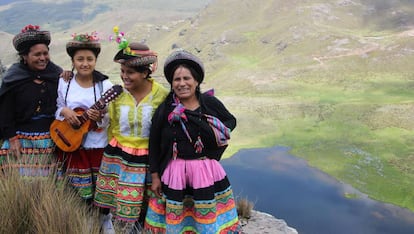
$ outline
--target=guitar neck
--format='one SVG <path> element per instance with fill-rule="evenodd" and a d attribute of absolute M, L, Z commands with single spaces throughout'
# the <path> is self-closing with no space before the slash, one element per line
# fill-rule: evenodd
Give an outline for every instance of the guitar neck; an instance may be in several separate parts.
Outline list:
<path fill-rule="evenodd" d="M 102 95 L 100 99 L 92 105 L 89 109 L 102 110 L 106 107 L 106 104 L 113 100 L 120 94 L 123 92 L 122 86 L 120 85 L 114 85 Z M 82 124 L 86 122 L 89 118 L 86 111 L 85 111 L 78 117 L 81 123 Z"/>
<path fill-rule="evenodd" d="M 92 105 L 89 109 L 100 110 L 104 109 L 105 107 L 105 103 L 103 98 L 100 98 L 97 102 Z M 87 114 L 87 111 L 85 111 L 77 118 L 80 120 L 81 124 L 84 124 L 89 118 Z"/>

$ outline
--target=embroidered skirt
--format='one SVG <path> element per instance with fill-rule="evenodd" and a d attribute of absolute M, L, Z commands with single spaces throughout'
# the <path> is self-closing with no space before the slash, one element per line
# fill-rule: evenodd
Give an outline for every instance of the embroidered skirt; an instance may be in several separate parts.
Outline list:
<path fill-rule="evenodd" d="M 239 224 L 237 211 L 233 194 L 229 181 L 224 170 L 219 162 L 211 159 L 195 160 L 189 160 L 178 159 L 170 161 L 161 178 L 162 186 L 163 198 L 159 199 L 152 194 L 149 200 L 148 211 L 145 222 L 145 230 L 152 233 L 238 233 L 240 229 Z"/>
<path fill-rule="evenodd" d="M 17 136 L 22 147 L 21 158 L 18 159 L 9 152 L 10 146 L 9 140 L 5 140 L 2 145 L 0 151 L 0 169 L 4 171 L 13 168 L 18 169 L 21 176 L 34 177 L 46 177 L 50 174 L 56 172 L 56 157 L 54 153 L 55 145 L 50 137 L 49 132 L 37 133 L 18 132 Z"/>
<path fill-rule="evenodd" d="M 95 191 L 96 180 L 100 165 L 103 153 L 103 149 L 79 149 L 73 152 L 63 152 L 57 149 L 58 161 L 60 165 L 59 174 L 65 174 L 69 184 L 75 189 L 76 189 L 81 198 L 85 199 L 85 200 L 93 198 Z"/>
<path fill-rule="evenodd" d="M 150 177 L 148 167 L 148 149 L 133 149 L 121 146 L 116 140 L 112 140 L 105 149 L 97 180 L 96 192 L 94 200 L 95 205 L 104 208 L 110 208 L 113 212 L 115 218 L 126 222 L 135 223 L 140 217 L 141 213 L 145 213 L 146 203 L 145 189 L 146 191 Z"/>

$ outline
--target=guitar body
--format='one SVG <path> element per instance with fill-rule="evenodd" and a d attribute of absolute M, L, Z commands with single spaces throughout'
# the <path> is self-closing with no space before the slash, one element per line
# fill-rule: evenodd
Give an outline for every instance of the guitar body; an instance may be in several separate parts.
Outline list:
<path fill-rule="evenodd" d="M 50 127 L 50 134 L 53 141 L 54 141 L 58 148 L 65 152 L 73 152 L 79 148 L 85 136 L 88 132 L 92 121 L 88 119 L 85 123 L 78 127 L 74 127 L 66 121 L 54 120 Z M 78 110 L 74 110 L 79 114 L 82 111 Z"/>
<path fill-rule="evenodd" d="M 73 126 L 66 121 L 54 120 L 50 127 L 50 135 L 53 141 L 54 141 L 58 148 L 65 152 L 72 152 L 78 149 L 82 143 L 85 136 L 89 131 L 91 127 L 96 127 L 95 125 L 91 126 L 93 122 L 89 119 L 85 111 L 81 108 L 73 110 L 78 114 L 78 118 L 82 124 L 79 126 Z M 115 85 L 105 92 L 101 97 L 90 109 L 101 110 L 105 108 L 106 104 L 113 100 L 123 92 L 123 87 L 119 85 Z"/>

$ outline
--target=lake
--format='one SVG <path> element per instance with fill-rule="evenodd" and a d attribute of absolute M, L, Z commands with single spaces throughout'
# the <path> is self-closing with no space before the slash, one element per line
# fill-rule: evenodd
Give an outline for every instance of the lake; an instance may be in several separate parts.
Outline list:
<path fill-rule="evenodd" d="M 236 198 L 246 198 L 254 203 L 254 209 L 271 214 L 277 218 L 285 220 L 289 226 L 293 227 L 301 234 L 414 234 L 414 213 L 400 207 L 375 201 L 351 187 L 338 181 L 334 178 L 308 165 L 305 160 L 290 155 L 288 147 L 272 147 L 270 148 L 241 150 L 230 158 L 221 161 L 229 177 Z M 344 197 L 344 193 L 358 194 L 358 198 L 349 199 Z"/>

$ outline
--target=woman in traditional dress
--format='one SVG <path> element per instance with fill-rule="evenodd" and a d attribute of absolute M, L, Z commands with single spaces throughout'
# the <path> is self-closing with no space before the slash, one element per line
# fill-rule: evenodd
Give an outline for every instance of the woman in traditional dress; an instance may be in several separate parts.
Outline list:
<path fill-rule="evenodd" d="M 75 189 L 79 195 L 87 204 L 92 205 L 96 184 L 96 179 L 101 162 L 104 149 L 108 143 L 107 134 L 107 129 L 109 122 L 109 118 L 104 102 L 101 108 L 89 108 L 96 104 L 101 98 L 102 94 L 113 86 L 108 77 L 95 69 L 98 56 L 101 50 L 101 46 L 96 31 L 89 34 L 74 34 L 72 39 L 66 43 L 66 50 L 71 59 L 72 65 L 72 71 L 75 71 L 73 78 L 69 79 L 61 78 L 59 79 L 56 119 L 59 121 L 65 121 L 68 123 L 56 125 L 56 128 L 60 127 L 63 132 L 70 133 L 65 127 L 77 126 L 84 129 L 73 133 L 78 135 L 68 134 L 66 137 L 75 137 L 81 139 L 81 143 L 77 149 L 66 152 L 67 148 L 58 149 L 58 160 L 62 170 L 66 176 L 71 187 Z M 114 233 L 114 229 L 111 221 L 111 216 L 108 209 L 101 209 L 102 217 L 101 216 L 102 228 L 101 229 L 103 233 Z M 78 116 L 86 113 L 90 122 L 84 121 L 82 123 Z M 85 135 L 79 135 L 79 133 L 84 133 Z"/>
<path fill-rule="evenodd" d="M 227 141 L 230 137 L 230 131 L 236 127 L 236 119 L 217 98 L 210 93 L 200 93 L 200 86 L 204 77 L 204 66 L 198 57 L 184 50 L 178 50 L 170 55 L 166 60 L 164 66 L 165 77 L 171 86 L 171 93 L 159 107 L 153 116 L 149 146 L 150 171 L 152 176 L 152 185 L 151 190 L 156 194 L 150 198 L 148 211 L 145 222 L 145 230 L 150 233 L 239 233 L 238 217 L 233 194 L 229 181 L 224 170 L 219 161 L 227 145 Z"/>
<path fill-rule="evenodd" d="M 13 38 L 13 44 L 20 58 L 20 62 L 12 65 L 5 73 L 0 90 L 0 135 L 3 140 L 0 152 L 0 162 L 2 169 L 9 167 L 18 167 L 21 175 L 26 176 L 47 176 L 50 172 L 51 167 L 56 158 L 54 152 L 55 146 L 50 137 L 49 129 L 50 125 L 54 119 L 54 114 L 56 110 L 56 104 L 58 80 L 62 69 L 50 61 L 49 46 L 51 38 L 49 31 L 42 31 L 38 25 L 27 25 L 22 31 Z"/>
<path fill-rule="evenodd" d="M 166 97 L 168 90 L 151 78 L 151 74 L 155 71 L 157 62 L 157 54 L 149 49 L 147 45 L 135 42 L 130 43 L 124 40 L 120 44 L 121 50 L 114 56 L 114 61 L 120 64 L 120 75 L 125 91 L 114 101 L 110 103 L 108 109 L 110 121 L 108 132 L 109 143 L 105 149 L 98 177 L 95 199 L 95 204 L 100 207 L 111 209 L 115 219 L 115 223 L 119 223 L 126 233 L 135 228 L 135 223 L 143 222 L 145 215 L 145 193 L 148 187 L 149 180 L 148 161 L 148 150 L 149 132 L 152 116 L 158 106 Z"/>
<path fill-rule="evenodd" d="M 98 37 L 94 32 L 89 35 L 85 34 L 73 35 L 73 37 L 66 45 L 67 52 L 71 59 L 73 70 L 76 70 L 72 79 L 59 78 L 56 119 L 60 121 L 66 121 L 68 126 L 81 126 L 81 120 L 77 117 L 85 112 L 91 121 L 88 129 L 85 129 L 85 136 L 75 136 L 82 139 L 81 143 L 78 148 L 69 152 L 65 152 L 65 150 L 58 150 L 59 162 L 62 163 L 63 169 L 71 186 L 76 189 L 81 198 L 91 203 L 92 202 L 95 189 L 96 179 L 103 153 L 103 149 L 108 144 L 106 129 L 110 119 L 105 114 L 106 109 L 101 110 L 90 108 L 100 99 L 102 94 L 113 86 L 107 76 L 95 70 L 97 59 L 101 49 Z"/>

